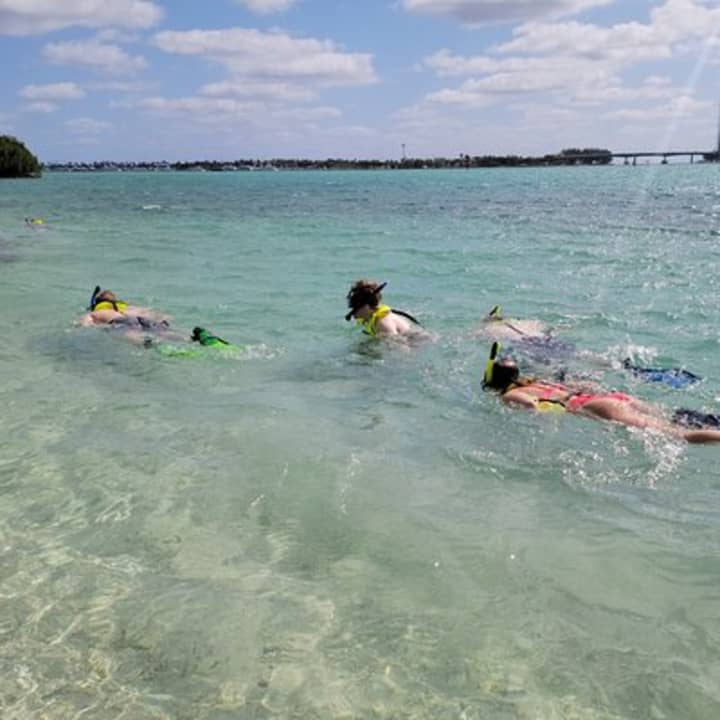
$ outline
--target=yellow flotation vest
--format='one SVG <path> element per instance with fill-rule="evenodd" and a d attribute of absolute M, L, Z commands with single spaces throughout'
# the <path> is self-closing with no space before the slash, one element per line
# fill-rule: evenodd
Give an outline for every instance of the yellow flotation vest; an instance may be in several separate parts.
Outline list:
<path fill-rule="evenodd" d="M 127 302 L 121 301 L 113 301 L 103 300 L 93 305 L 93 306 L 91 311 L 106 310 L 114 310 L 117 312 L 123 313 L 127 310 L 128 306 Z"/>
<path fill-rule="evenodd" d="M 376 326 L 378 321 L 390 314 L 393 310 L 387 305 L 379 305 L 374 311 L 372 315 L 367 319 L 358 318 L 357 322 L 362 326 L 365 333 L 376 338 L 377 334 Z"/>

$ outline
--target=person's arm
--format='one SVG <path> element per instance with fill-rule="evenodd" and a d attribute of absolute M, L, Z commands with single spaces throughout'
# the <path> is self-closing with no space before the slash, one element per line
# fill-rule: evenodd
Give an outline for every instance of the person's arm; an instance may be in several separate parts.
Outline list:
<path fill-rule="evenodd" d="M 506 391 L 501 397 L 504 402 L 521 406 L 528 409 L 538 410 L 538 400 L 536 397 L 525 392 L 519 388 Z"/>
<path fill-rule="evenodd" d="M 98 310 L 92 311 L 83 316 L 78 322 L 79 325 L 87 327 L 97 325 L 101 325 L 110 324 L 113 320 L 124 317 L 122 314 L 111 309 L 104 310 Z"/>
<path fill-rule="evenodd" d="M 89 327 L 95 324 L 91 313 L 87 313 L 77 320 L 75 322 L 76 325 L 84 327 Z"/>

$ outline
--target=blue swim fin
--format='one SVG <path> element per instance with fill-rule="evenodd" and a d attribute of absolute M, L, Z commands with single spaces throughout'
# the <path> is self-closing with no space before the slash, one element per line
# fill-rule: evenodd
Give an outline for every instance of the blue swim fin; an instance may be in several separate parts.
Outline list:
<path fill-rule="evenodd" d="M 630 359 L 625 359 L 623 363 L 623 367 L 631 372 L 637 377 L 648 382 L 660 382 L 677 389 L 682 388 L 700 381 L 701 377 L 683 368 L 646 368 L 633 365 Z"/>

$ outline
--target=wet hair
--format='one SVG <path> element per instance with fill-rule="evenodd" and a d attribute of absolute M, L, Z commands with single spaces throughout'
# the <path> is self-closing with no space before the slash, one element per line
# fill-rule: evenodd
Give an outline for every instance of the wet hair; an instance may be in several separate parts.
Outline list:
<path fill-rule="evenodd" d="M 511 384 L 516 383 L 519 377 L 519 369 L 517 365 L 513 360 L 507 358 L 494 361 L 491 370 L 490 377 L 485 379 L 484 386 L 490 388 L 504 392 Z"/>
<path fill-rule="evenodd" d="M 101 302 L 117 302 L 117 297 L 113 291 L 107 290 L 102 290 L 94 296 L 94 304 L 97 304 Z"/>
<path fill-rule="evenodd" d="M 386 283 L 380 284 L 374 281 L 366 280 L 358 280 L 352 286 L 347 295 L 348 307 L 355 310 L 367 305 L 374 308 L 379 304 L 382 299 L 381 291 L 384 287 Z"/>

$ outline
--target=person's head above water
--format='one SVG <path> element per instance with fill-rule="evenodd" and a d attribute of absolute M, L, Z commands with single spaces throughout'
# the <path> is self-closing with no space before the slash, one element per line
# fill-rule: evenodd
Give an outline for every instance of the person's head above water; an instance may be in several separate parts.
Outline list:
<path fill-rule="evenodd" d="M 109 290 L 101 290 L 94 298 L 95 302 L 100 302 L 104 301 L 111 302 L 117 302 L 118 298 L 114 292 Z"/>
<path fill-rule="evenodd" d="M 499 356 L 500 346 L 499 342 L 494 342 L 492 346 L 483 377 L 483 387 L 498 390 L 502 392 L 506 389 L 519 378 L 519 369 L 517 364 L 512 358 Z"/>
<path fill-rule="evenodd" d="M 89 305 L 89 310 L 92 312 L 99 310 L 114 310 L 118 312 L 124 312 L 128 307 L 127 303 L 118 299 L 114 292 L 107 290 L 102 290 L 98 284 L 93 291 Z"/>
<path fill-rule="evenodd" d="M 381 292 L 387 283 L 379 283 L 369 280 L 359 280 L 352 285 L 347 295 L 347 302 L 350 310 L 345 317 L 347 321 L 356 316 L 369 315 L 377 308 L 382 299 Z"/>

